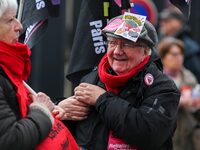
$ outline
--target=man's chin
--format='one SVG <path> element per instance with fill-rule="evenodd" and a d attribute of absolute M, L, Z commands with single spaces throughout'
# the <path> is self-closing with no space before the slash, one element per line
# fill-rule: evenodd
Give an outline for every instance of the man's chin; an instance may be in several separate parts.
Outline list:
<path fill-rule="evenodd" d="M 121 69 L 115 69 L 114 72 L 118 75 L 126 74 L 126 71 L 125 71 L 120 68 Z"/>

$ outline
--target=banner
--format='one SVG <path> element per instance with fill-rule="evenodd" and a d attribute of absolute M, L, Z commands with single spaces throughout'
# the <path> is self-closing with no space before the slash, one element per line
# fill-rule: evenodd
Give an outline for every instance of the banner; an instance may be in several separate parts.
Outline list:
<path fill-rule="evenodd" d="M 59 9 L 61 2 L 61 0 L 24 0 L 21 22 L 22 22 L 23 28 L 24 29 L 20 38 L 20 41 L 26 44 L 31 48 L 41 39 L 45 32 L 47 28 L 48 24 L 48 16 L 55 17 L 59 15 Z"/>
<path fill-rule="evenodd" d="M 79 82 L 82 77 L 93 69 L 99 62 L 102 57 L 106 52 L 106 43 L 105 38 L 102 34 L 101 29 L 103 29 L 107 23 L 108 20 L 113 17 L 121 14 L 121 10 L 119 6 L 116 4 L 114 0 L 83 0 L 81 6 L 80 13 L 77 26 L 74 40 L 72 48 L 71 54 L 68 71 L 66 76 L 75 86 L 80 83 Z"/>

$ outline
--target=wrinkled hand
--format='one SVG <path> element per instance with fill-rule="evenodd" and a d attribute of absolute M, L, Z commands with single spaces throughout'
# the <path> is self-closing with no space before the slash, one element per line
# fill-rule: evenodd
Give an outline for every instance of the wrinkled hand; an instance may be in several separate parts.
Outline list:
<path fill-rule="evenodd" d="M 58 106 L 62 108 L 65 112 L 65 115 L 61 118 L 59 119 L 64 120 L 71 120 L 78 121 L 86 119 L 89 112 L 89 107 L 88 105 L 78 101 L 79 100 L 75 99 L 75 96 L 72 96 L 70 97 L 66 99 L 65 99 L 58 104 Z"/>
<path fill-rule="evenodd" d="M 37 95 L 37 96 L 32 95 L 32 97 L 33 103 L 37 103 L 48 108 L 49 111 L 52 112 L 54 108 L 54 103 L 51 101 L 50 97 L 45 94 L 46 93 L 39 92 Z"/>
<path fill-rule="evenodd" d="M 89 105 L 95 105 L 97 100 L 99 96 L 106 92 L 103 88 L 98 87 L 98 86 L 86 83 L 82 83 L 74 89 L 75 97 L 78 101 L 82 102 Z"/>
<path fill-rule="evenodd" d="M 55 105 L 53 110 L 52 113 L 53 115 L 54 113 L 54 116 L 58 119 L 62 120 L 63 116 L 64 118 L 65 112 L 61 107 Z"/>

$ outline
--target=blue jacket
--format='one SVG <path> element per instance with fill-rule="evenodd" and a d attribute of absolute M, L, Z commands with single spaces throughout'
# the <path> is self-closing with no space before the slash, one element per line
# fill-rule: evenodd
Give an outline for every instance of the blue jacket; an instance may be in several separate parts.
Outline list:
<path fill-rule="evenodd" d="M 192 72 L 198 80 L 199 83 L 200 81 L 200 66 L 199 68 L 200 62 L 200 48 L 199 46 L 190 36 L 187 29 L 185 28 L 183 28 L 183 29 L 179 31 L 176 35 L 177 38 L 184 42 L 185 46 L 184 59 L 184 66 Z"/>

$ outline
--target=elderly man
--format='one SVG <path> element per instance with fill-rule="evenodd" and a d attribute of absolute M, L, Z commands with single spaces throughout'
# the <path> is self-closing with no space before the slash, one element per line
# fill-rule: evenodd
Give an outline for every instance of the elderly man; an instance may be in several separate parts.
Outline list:
<path fill-rule="evenodd" d="M 131 150 L 172 150 L 172 136 L 176 127 L 176 117 L 178 104 L 180 95 L 173 81 L 163 74 L 161 61 L 155 52 L 154 47 L 157 41 L 157 35 L 155 29 L 152 24 L 145 20 L 144 17 L 129 13 L 125 13 L 123 16 L 119 16 L 111 20 L 102 31 L 106 35 L 108 42 L 108 47 L 107 52 L 100 62 L 97 69 L 93 71 L 83 78 L 81 84 L 75 88 L 73 96 L 58 103 L 66 112 L 65 119 L 72 120 L 81 120 L 76 123 L 75 130 L 75 137 L 77 142 L 83 149 L 102 150 L 112 150 L 116 149 Z"/>

